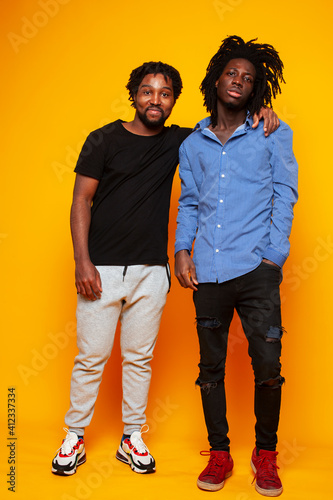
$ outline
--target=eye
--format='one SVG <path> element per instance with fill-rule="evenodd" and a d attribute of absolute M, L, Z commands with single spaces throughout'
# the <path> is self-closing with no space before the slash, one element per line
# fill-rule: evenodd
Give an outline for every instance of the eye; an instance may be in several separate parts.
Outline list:
<path fill-rule="evenodd" d="M 163 92 L 162 95 L 162 97 L 166 98 L 170 96 L 169 95 L 167 92 Z"/>

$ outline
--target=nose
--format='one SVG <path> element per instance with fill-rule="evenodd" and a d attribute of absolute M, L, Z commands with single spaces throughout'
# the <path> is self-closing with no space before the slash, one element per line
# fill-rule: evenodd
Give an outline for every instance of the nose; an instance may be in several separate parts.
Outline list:
<path fill-rule="evenodd" d="M 239 75 L 235 75 L 233 79 L 233 84 L 237 86 L 242 87 L 242 81 Z"/>
<path fill-rule="evenodd" d="M 150 104 L 158 106 L 161 104 L 160 96 L 158 92 L 153 92 L 150 97 Z"/>

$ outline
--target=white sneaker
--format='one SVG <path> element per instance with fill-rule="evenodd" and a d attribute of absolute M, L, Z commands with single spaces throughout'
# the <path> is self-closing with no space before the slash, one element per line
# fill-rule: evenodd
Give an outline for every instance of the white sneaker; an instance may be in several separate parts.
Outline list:
<path fill-rule="evenodd" d="M 130 438 L 127 438 L 121 442 L 116 454 L 116 458 L 124 463 L 129 464 L 134 472 L 141 473 L 150 473 L 155 472 L 155 461 L 144 442 L 141 436 L 143 432 L 136 431 L 131 434 Z M 147 428 L 144 432 L 147 432 L 149 428 Z"/>
<path fill-rule="evenodd" d="M 62 444 L 52 462 L 52 472 L 55 474 L 65 476 L 75 474 L 77 466 L 82 464 L 86 461 L 86 457 L 83 437 L 79 439 L 76 433 L 72 432 L 65 428 L 64 429 L 67 434 L 65 439 L 63 440 Z"/>

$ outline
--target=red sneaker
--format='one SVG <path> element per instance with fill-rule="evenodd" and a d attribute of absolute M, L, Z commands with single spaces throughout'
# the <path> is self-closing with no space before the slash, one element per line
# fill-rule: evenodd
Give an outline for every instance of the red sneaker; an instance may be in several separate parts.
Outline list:
<path fill-rule="evenodd" d="M 225 478 L 231 477 L 233 466 L 233 461 L 230 454 L 225 451 L 216 451 L 203 451 L 199 453 L 205 456 L 210 456 L 208 464 L 206 468 L 202 472 L 199 476 L 197 482 L 197 486 L 201 489 L 211 491 L 217 491 L 223 488 Z"/>
<path fill-rule="evenodd" d="M 276 464 L 276 459 L 278 452 L 274 451 L 262 450 L 259 451 L 259 455 L 257 455 L 257 449 L 254 447 L 251 460 L 251 467 L 256 475 L 255 477 L 256 481 L 255 488 L 260 494 L 267 496 L 278 496 L 282 493 L 283 489 L 281 481 L 278 475 L 277 469 L 279 468 Z"/>

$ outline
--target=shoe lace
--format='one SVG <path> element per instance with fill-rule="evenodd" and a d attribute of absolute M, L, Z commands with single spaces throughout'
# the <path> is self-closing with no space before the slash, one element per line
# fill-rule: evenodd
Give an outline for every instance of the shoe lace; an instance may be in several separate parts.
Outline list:
<path fill-rule="evenodd" d="M 142 454 L 146 452 L 146 450 L 149 454 L 149 450 L 142 438 L 142 434 L 148 432 L 149 428 L 148 424 L 145 424 L 141 427 L 141 431 L 137 431 L 133 432 L 130 439 L 133 446 L 136 450 L 137 451 Z"/>
<path fill-rule="evenodd" d="M 66 431 L 66 436 L 61 446 L 57 451 L 59 451 L 64 455 L 69 455 L 72 451 L 73 447 L 77 444 L 78 439 L 75 433 L 70 432 L 67 428 L 62 428 Z"/>
<path fill-rule="evenodd" d="M 216 476 L 216 475 L 220 470 L 221 467 L 225 465 L 225 458 L 206 450 L 202 450 L 204 451 L 200 451 L 200 455 L 205 456 L 210 456 L 205 474 L 208 476 L 213 475 L 211 476 Z"/>
<path fill-rule="evenodd" d="M 279 467 L 276 463 L 276 459 L 277 453 L 276 451 L 273 458 L 271 458 L 267 456 L 263 456 L 259 458 L 257 472 L 254 479 L 255 480 L 258 474 L 259 468 L 260 470 L 260 475 L 263 480 L 275 482 L 276 479 L 278 474 L 277 473 L 277 469 L 279 469 Z"/>

